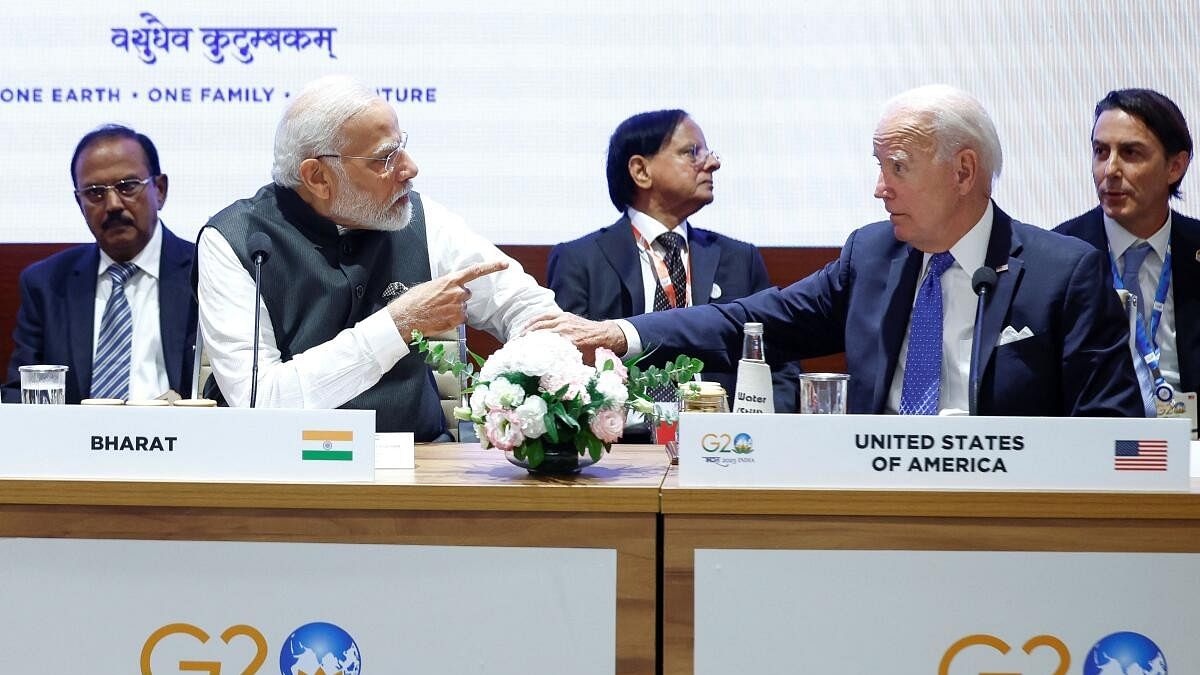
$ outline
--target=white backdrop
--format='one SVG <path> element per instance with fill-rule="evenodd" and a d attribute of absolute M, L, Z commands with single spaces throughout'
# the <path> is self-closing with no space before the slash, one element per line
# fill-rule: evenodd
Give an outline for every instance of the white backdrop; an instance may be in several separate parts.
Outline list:
<path fill-rule="evenodd" d="M 1111 88 L 1148 85 L 1170 95 L 1193 120 L 1200 119 L 1200 89 L 1192 67 L 1200 58 L 1196 10 L 1187 2 L 1131 3 L 1126 0 L 964 3 L 953 0 L 850 0 L 737 3 L 703 0 L 683 4 L 644 0 L 496 3 L 411 0 L 388 4 L 299 2 L 251 7 L 227 0 L 193 3 L 65 0 L 49 8 L 34 4 L 8 6 L 0 35 L 0 126 L 6 158 L 0 204 L 7 216 L 0 242 L 84 241 L 88 235 L 70 193 L 69 156 L 81 134 L 107 120 L 128 123 L 156 140 L 172 190 L 162 218 L 177 232 L 190 237 L 212 213 L 269 181 L 271 140 L 286 95 L 319 74 L 350 73 L 377 87 L 422 90 L 422 101 L 395 103 L 419 167 L 418 189 L 451 207 L 497 243 L 548 244 L 581 235 L 616 218 L 606 192 L 603 163 L 608 136 L 619 121 L 636 112 L 674 106 L 690 111 L 725 162 L 716 179 L 717 201 L 692 220 L 764 246 L 840 245 L 852 228 L 885 215 L 872 194 L 876 168 L 869 139 L 883 101 L 906 88 L 937 81 L 961 86 L 978 96 L 996 120 L 1007 160 L 996 198 L 1015 217 L 1047 227 L 1092 207 L 1089 134 L 1093 104 Z M 273 48 L 261 43 L 244 64 L 230 45 L 215 64 L 200 29 L 209 28 L 334 28 L 332 47 Z M 138 50 L 114 46 L 114 29 L 148 29 L 145 11 L 167 28 L 190 29 L 188 48 Z M 53 102 L 54 88 L 104 88 L 104 101 Z M 248 90 L 261 102 L 201 101 L 202 87 Z M 154 90 L 193 95 L 191 101 L 153 102 Z M 1183 185 L 1190 194 L 1197 186 L 1194 172 Z"/>

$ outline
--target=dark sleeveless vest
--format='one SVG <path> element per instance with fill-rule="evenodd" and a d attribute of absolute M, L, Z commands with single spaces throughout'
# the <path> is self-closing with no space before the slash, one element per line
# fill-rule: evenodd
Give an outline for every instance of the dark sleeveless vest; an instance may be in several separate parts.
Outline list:
<path fill-rule="evenodd" d="M 423 206 L 418 193 L 409 192 L 413 213 L 411 223 L 402 231 L 339 230 L 333 222 L 319 215 L 292 190 L 273 184 L 261 188 L 252 198 L 238 201 L 214 216 L 208 223 L 223 235 L 251 276 L 254 268 L 246 242 L 249 235 L 259 230 L 270 236 L 274 249 L 262 272 L 262 295 L 283 361 L 334 338 L 340 332 L 383 308 L 395 294 L 383 295 L 395 281 L 408 288 L 431 279 Z M 432 373 L 419 354 L 411 352 L 399 361 L 378 383 L 340 407 L 376 410 L 376 429 L 381 432 L 412 431 L 417 441 L 433 440 L 445 432 L 445 422 Z"/>

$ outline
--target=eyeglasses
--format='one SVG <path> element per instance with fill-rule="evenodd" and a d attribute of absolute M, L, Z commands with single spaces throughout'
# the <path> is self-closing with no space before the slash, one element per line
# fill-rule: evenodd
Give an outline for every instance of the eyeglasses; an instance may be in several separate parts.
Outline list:
<path fill-rule="evenodd" d="M 317 158 L 359 159 L 384 163 L 383 170 L 384 175 L 389 174 L 394 170 L 399 158 L 406 148 L 408 137 L 408 133 L 401 131 L 397 146 L 385 156 L 381 157 L 343 155 L 339 154 L 326 154 L 318 155 Z"/>
<path fill-rule="evenodd" d="M 151 176 L 144 179 L 137 179 L 131 178 L 122 180 L 112 185 L 92 185 L 76 190 L 75 194 L 93 204 L 99 204 L 105 201 L 109 190 L 114 190 L 124 200 L 132 199 L 141 193 L 145 188 L 156 176 Z"/>
<path fill-rule="evenodd" d="M 709 157 L 712 157 L 715 161 L 720 162 L 720 156 L 714 151 L 698 145 L 692 145 L 687 150 L 686 155 L 690 163 L 696 167 L 701 167 L 708 162 Z"/>

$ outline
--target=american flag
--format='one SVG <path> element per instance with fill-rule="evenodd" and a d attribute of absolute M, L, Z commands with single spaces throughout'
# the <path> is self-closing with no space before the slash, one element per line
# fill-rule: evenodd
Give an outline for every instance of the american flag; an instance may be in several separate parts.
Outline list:
<path fill-rule="evenodd" d="M 1116 440 L 1114 454 L 1114 468 L 1119 471 L 1167 471 L 1167 453 L 1168 445 L 1166 440 Z"/>

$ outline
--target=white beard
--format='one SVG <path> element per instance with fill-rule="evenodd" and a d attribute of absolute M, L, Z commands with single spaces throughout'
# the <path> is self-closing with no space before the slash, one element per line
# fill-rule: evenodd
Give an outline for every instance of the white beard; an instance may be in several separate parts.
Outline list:
<path fill-rule="evenodd" d="M 398 231 L 404 229 L 411 220 L 412 212 L 411 198 L 406 200 L 403 206 L 397 207 L 397 201 L 411 192 L 412 182 L 407 182 L 402 190 L 389 205 L 383 206 L 373 203 L 369 196 L 351 186 L 347 177 L 343 174 L 340 181 L 343 189 L 339 191 L 330 206 L 330 214 L 334 221 L 352 228 L 382 231 Z"/>

